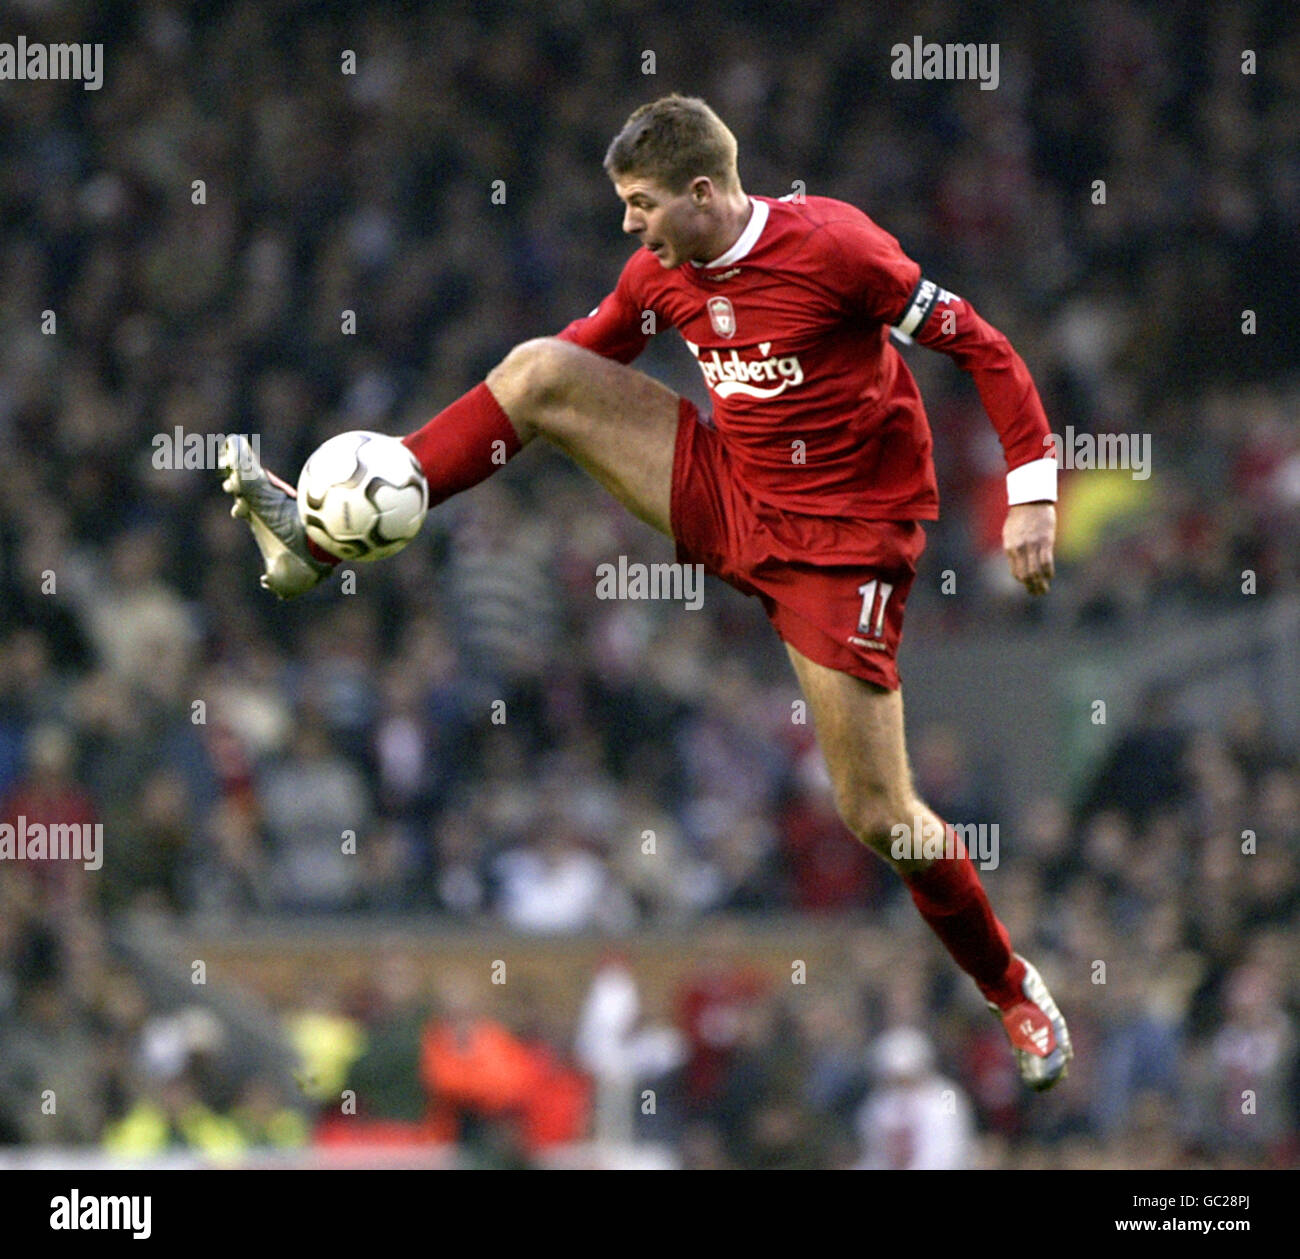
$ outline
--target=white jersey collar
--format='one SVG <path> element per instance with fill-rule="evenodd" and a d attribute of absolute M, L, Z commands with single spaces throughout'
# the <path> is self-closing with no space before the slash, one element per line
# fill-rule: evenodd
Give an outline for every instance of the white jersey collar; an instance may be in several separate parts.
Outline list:
<path fill-rule="evenodd" d="M 741 260 L 752 250 L 763 230 L 769 216 L 769 207 L 766 202 L 750 197 L 752 212 L 748 223 L 736 241 L 724 254 L 705 264 L 693 263 L 697 268 L 708 269 L 729 266 Z"/>

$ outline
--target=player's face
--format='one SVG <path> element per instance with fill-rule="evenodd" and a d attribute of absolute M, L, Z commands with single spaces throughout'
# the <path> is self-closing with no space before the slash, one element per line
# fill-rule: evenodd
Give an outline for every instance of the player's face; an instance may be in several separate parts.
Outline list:
<path fill-rule="evenodd" d="M 653 252 L 665 270 L 677 267 L 689 259 L 708 261 L 707 257 L 698 256 L 706 247 L 714 225 L 709 210 L 711 186 L 704 189 L 706 195 L 702 202 L 699 192 L 707 180 L 700 180 L 680 194 L 674 194 L 649 179 L 630 175 L 614 181 L 615 190 L 624 204 L 623 231 L 638 237 L 642 245 Z"/>

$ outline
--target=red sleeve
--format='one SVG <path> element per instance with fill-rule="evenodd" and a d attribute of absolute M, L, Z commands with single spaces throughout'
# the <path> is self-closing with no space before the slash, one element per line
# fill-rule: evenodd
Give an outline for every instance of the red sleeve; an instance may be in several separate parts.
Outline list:
<path fill-rule="evenodd" d="M 984 320 L 969 303 L 927 280 L 920 280 L 900 321 L 900 329 L 927 347 L 947 354 L 971 377 L 1002 444 L 1009 471 L 1052 455 L 1050 429 L 1040 397 L 1026 365 L 1003 334 Z"/>
<path fill-rule="evenodd" d="M 920 266 L 906 255 L 897 240 L 859 211 L 826 225 L 829 240 L 827 278 L 850 311 L 892 326 L 930 348 L 946 353 L 972 378 L 1002 444 L 1009 471 L 1051 455 L 1049 424 L 1029 371 L 1006 337 L 982 319 L 966 301 L 922 277 Z"/>
<path fill-rule="evenodd" d="M 558 338 L 572 342 L 603 356 L 626 364 L 631 362 L 641 353 L 650 338 L 646 328 L 656 325 L 645 317 L 652 312 L 640 295 L 634 272 L 637 259 L 635 254 L 625 266 L 615 289 L 588 316 L 572 321 L 558 334 Z"/>
<path fill-rule="evenodd" d="M 822 263 L 824 281 L 843 303 L 847 313 L 870 318 L 888 326 L 896 323 L 921 277 L 921 268 L 906 255 L 896 239 L 855 208 L 844 205 L 840 216 L 824 224 L 815 240 L 825 251 Z"/>

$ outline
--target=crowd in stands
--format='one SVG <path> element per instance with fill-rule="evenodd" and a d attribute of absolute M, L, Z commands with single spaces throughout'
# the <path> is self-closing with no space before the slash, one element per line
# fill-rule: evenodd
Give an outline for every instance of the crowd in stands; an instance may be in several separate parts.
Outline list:
<path fill-rule="evenodd" d="M 955 637 L 1026 621 L 1045 631 L 1240 608 L 1246 571 L 1266 599 L 1294 592 L 1300 575 L 1295 266 L 1300 210 L 1299 32 L 1281 5 L 1193 5 L 1176 25 L 1142 4 L 1108 2 L 1065 15 L 1044 0 L 993 17 L 946 0 L 923 6 L 929 37 L 1001 41 L 1000 88 L 892 80 L 888 48 L 916 33 L 920 13 L 835 2 L 805 21 L 795 9 L 687 5 L 113 3 L 14 6 L 32 38 L 104 40 L 105 84 L 6 83 L 0 97 L 0 441 L 10 474 L 0 481 L 0 819 L 103 825 L 105 862 L 7 864 L 0 885 L 0 1141 L 219 1148 L 320 1139 L 319 1115 L 265 1076 L 204 1071 L 220 1033 L 159 1007 L 110 947 L 114 923 L 139 912 L 235 925 L 256 914 L 423 913 L 539 934 L 701 928 L 719 915 L 878 919 L 921 948 L 897 882 L 843 830 L 807 727 L 792 723 L 793 679 L 757 605 L 711 582 L 703 610 L 596 598 L 598 563 L 671 559 L 667 547 L 554 454 L 532 449 L 492 482 L 438 509 L 408 552 L 286 606 L 257 587 L 257 554 L 208 467 L 167 466 L 173 433 L 255 433 L 267 464 L 291 477 L 319 441 L 348 427 L 406 433 L 475 382 L 518 340 L 557 330 L 609 290 L 629 249 L 599 157 L 631 107 L 673 88 L 705 95 L 737 133 L 747 190 L 779 196 L 796 188 L 855 201 L 1013 340 L 1037 378 L 1055 431 L 1149 435 L 1152 475 L 1078 471 L 1062 476 L 1061 581 L 1042 606 L 1008 596 L 998 544 L 1002 457 L 972 387 L 943 357 L 908 349 L 934 425 L 945 520 L 934 527 L 910 614 Z M 683 994 L 680 1063 L 662 1043 L 664 1138 L 686 1165 L 907 1165 L 909 1136 L 883 1150 L 858 1137 L 888 1127 L 889 1090 L 951 1079 L 971 1109 L 952 1147 L 989 1162 L 1181 1157 L 1264 1164 L 1295 1155 L 1297 1046 L 1300 762 L 1246 699 L 1217 729 L 1138 729 L 1082 798 L 988 801 L 978 730 L 915 731 L 920 791 L 948 819 L 1006 817 L 1007 858 L 990 886 L 1014 938 L 1074 995 L 1081 1062 L 1069 1093 L 1032 1111 L 1012 1088 L 998 1031 L 935 957 L 905 994 L 850 971 L 836 997 L 802 1005 L 757 989 L 740 1004 L 725 1052 L 709 1058 Z M 485 1159 L 532 1158 L 545 1131 L 589 1131 L 600 1075 L 575 1049 L 579 1027 L 538 1029 L 522 1011 L 490 1032 L 523 1079 L 548 1072 L 569 1110 L 484 1126 L 437 1046 L 464 1006 L 445 992 L 433 1010 L 348 1014 L 373 1045 L 353 1066 L 382 1081 L 384 1051 L 406 1071 L 387 1118 L 484 1132 Z M 688 354 L 656 343 L 643 365 L 705 402 Z M 961 573 L 960 597 L 938 601 L 937 572 Z"/>

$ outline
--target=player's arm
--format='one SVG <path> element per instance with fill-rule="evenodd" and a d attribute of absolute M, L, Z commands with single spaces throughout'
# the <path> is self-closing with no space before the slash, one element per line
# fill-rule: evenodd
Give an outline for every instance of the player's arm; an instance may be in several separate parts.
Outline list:
<path fill-rule="evenodd" d="M 653 314 L 639 298 L 639 288 L 633 273 L 636 260 L 635 254 L 624 269 L 614 290 L 586 316 L 573 321 L 557 334 L 560 339 L 570 341 L 605 357 L 627 364 L 636 359 L 644 349 L 655 326 Z"/>
<path fill-rule="evenodd" d="M 1047 593 L 1054 571 L 1055 508 L 1057 464 L 1051 451 L 1050 430 L 1038 392 L 1027 367 L 1006 337 L 981 317 L 968 302 L 920 276 L 896 325 L 897 330 L 921 344 L 946 354 L 971 376 L 1001 442 L 1007 463 L 1008 512 L 1002 540 L 1014 576 L 1033 594 Z"/>
<path fill-rule="evenodd" d="M 969 304 L 922 276 L 920 267 L 904 253 L 896 239 L 858 211 L 835 223 L 829 254 L 835 265 L 827 274 L 828 285 L 840 293 L 848 312 L 869 316 L 919 342 L 949 355 L 971 376 L 1001 442 L 1007 462 L 1008 513 L 1003 539 L 1014 576 L 1033 594 L 1045 593 L 1052 577 L 1055 526 L 1056 464 L 1049 452 L 1050 431 L 1039 396 L 1027 368 L 1006 338 L 978 315 Z"/>

